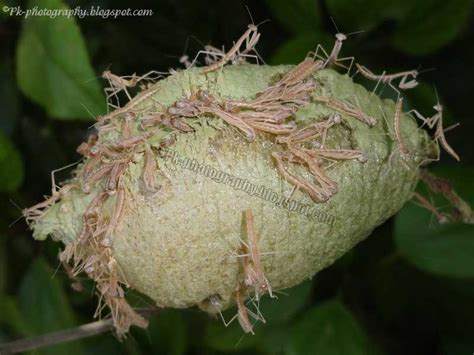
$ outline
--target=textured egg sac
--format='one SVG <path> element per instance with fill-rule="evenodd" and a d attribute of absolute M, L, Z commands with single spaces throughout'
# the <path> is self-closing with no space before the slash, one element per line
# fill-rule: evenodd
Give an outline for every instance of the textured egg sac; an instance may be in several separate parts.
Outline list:
<path fill-rule="evenodd" d="M 98 291 L 107 305 L 117 307 L 136 324 L 145 325 L 142 319 L 133 317 L 123 300 L 123 290 L 130 286 L 148 296 L 162 307 L 184 308 L 196 305 L 211 313 L 220 311 L 246 297 L 257 297 L 296 285 L 329 265 L 370 234 L 373 229 L 395 213 L 411 196 L 418 180 L 420 164 L 436 151 L 429 137 L 409 116 L 402 113 L 400 131 L 408 154 L 401 154 L 394 130 L 395 103 L 371 95 L 348 77 L 327 69 L 304 72 L 292 66 L 233 65 L 204 75 L 198 68 L 182 71 L 163 79 L 141 93 L 123 108 L 100 119 L 98 139 L 81 148 L 86 157 L 68 184 L 72 186 L 32 223 L 35 238 L 44 239 L 49 235 L 67 245 L 62 258 L 74 265 L 76 273 L 84 271 L 99 284 Z"/>

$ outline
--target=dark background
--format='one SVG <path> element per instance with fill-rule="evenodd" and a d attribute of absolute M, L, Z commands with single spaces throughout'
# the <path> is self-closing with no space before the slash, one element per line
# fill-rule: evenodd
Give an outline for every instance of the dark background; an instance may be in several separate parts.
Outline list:
<path fill-rule="evenodd" d="M 262 37 L 256 48 L 268 64 L 297 63 L 320 42 L 329 51 L 336 31 L 331 16 L 341 32 L 365 31 L 349 37 L 343 47 L 343 56 L 351 55 L 377 73 L 414 69 L 432 69 L 420 75 L 420 86 L 405 93 L 408 108 L 416 108 L 427 116 L 433 115 L 432 106 L 436 103 L 435 86 L 445 110 L 445 127 L 458 122 L 462 126 L 445 134 L 462 159 L 460 164 L 444 154 L 430 170 L 450 179 L 453 185 L 466 200 L 474 202 L 473 163 L 474 26 L 473 1 L 461 0 L 324 0 L 270 0 L 257 2 L 189 0 L 185 1 L 81 1 L 82 10 L 99 5 L 102 9 L 139 8 L 155 10 L 152 17 L 109 18 L 89 17 L 73 20 L 32 17 L 26 19 L 0 12 L 0 343 L 91 322 L 96 302 L 92 285 L 84 280 L 85 291 L 78 293 L 70 289 L 67 276 L 58 265 L 57 257 L 59 245 L 51 241 L 35 242 L 23 219 L 9 225 L 21 215 L 20 209 L 34 204 L 50 193 L 50 171 L 79 160 L 75 149 L 88 135 L 93 121 L 82 104 L 95 114 L 104 113 L 105 101 L 101 89 L 106 85 L 99 75 L 106 69 L 121 75 L 180 67 L 179 58 L 185 53 L 191 57 L 207 43 L 228 48 L 245 30 L 250 22 L 247 5 L 255 23 L 271 19 L 259 27 Z M 370 237 L 333 265 L 302 285 L 290 290 L 277 301 L 264 301 L 262 308 L 268 324 L 256 327 L 256 336 L 243 336 L 236 322 L 228 328 L 195 309 L 162 312 L 152 318 L 150 328 L 146 331 L 134 329 L 122 344 L 110 334 L 40 350 L 38 354 L 149 354 L 277 353 L 358 354 L 472 354 L 474 350 L 474 229 L 464 225 L 439 226 L 429 213 L 409 201 L 398 215 L 377 228 Z M 38 0 L 20 6 L 31 7 L 79 6 L 78 1 Z M 419 191 L 449 213 L 446 202 L 420 186 Z M 142 305 L 149 302 L 140 295 L 128 294 L 133 305 Z M 393 92 L 385 87 L 382 95 L 393 98 Z M 67 178 L 69 170 L 57 174 L 59 180 Z M 12 1 L 0 1 L 1 6 L 16 6 Z M 371 89 L 374 84 L 357 79 Z M 228 320 L 235 311 L 226 314 Z"/>

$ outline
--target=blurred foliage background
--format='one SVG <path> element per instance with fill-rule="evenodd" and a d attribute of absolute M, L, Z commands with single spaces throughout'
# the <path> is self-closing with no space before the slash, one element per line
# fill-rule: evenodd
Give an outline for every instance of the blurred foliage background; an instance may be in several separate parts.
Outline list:
<path fill-rule="evenodd" d="M 93 1 L 33 0 L 25 4 L 2 0 L 0 20 L 0 343 L 91 322 L 96 302 L 92 285 L 85 280 L 85 290 L 79 293 L 72 290 L 66 274 L 58 265 L 57 257 L 59 245 L 51 241 L 35 242 L 22 219 L 12 224 L 21 214 L 19 210 L 40 201 L 43 195 L 50 193 L 50 171 L 80 160 L 75 148 L 91 134 L 92 116 L 105 113 L 104 82 L 99 77 L 105 69 L 123 75 L 180 67 L 179 59 L 184 53 L 191 57 L 206 44 L 230 46 L 251 21 L 245 5 L 249 7 L 255 23 L 271 19 L 260 27 L 262 37 L 257 49 L 269 64 L 297 63 L 320 42 L 327 50 L 332 47 L 336 30 L 331 17 L 342 32 L 364 31 L 348 38 L 343 47 L 343 54 L 352 56 L 375 72 L 393 72 L 416 68 L 431 69 L 420 76 L 422 84 L 405 94 L 408 105 L 431 117 L 436 100 L 434 85 L 445 108 L 445 126 L 460 121 L 461 127 L 447 133 L 448 140 L 463 159 L 458 164 L 445 155 L 430 170 L 449 179 L 467 202 L 474 203 L 473 135 L 474 53 L 473 0 L 320 0 L 214 1 L 208 0 L 126 1 L 97 0 Z M 458 355 L 474 353 L 474 228 L 464 225 L 438 225 L 429 212 L 409 202 L 398 215 L 377 228 L 370 237 L 333 265 L 302 285 L 289 290 L 276 301 L 263 300 L 262 310 L 268 324 L 257 326 L 255 336 L 244 336 L 236 322 L 227 328 L 196 309 L 164 311 L 153 317 L 148 330 L 134 329 L 122 344 L 109 334 L 39 350 L 34 354 L 222 354 L 375 354 Z M 67 8 L 99 6 L 103 9 L 138 8 L 155 10 L 151 17 L 124 17 L 104 19 L 99 17 L 72 18 L 24 17 L 11 15 L 4 10 L 19 5 L 26 8 Z M 418 190 L 442 207 L 447 203 L 420 186 Z M 136 305 L 147 303 L 143 296 L 130 294 L 131 302 Z M 68 177 L 68 170 L 57 174 L 59 181 Z M 374 83 L 361 82 L 371 90 Z M 386 87 L 384 96 L 394 95 Z"/>

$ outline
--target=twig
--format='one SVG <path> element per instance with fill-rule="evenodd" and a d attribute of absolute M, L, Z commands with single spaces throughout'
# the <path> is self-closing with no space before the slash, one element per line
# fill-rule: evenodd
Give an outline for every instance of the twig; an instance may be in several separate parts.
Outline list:
<path fill-rule="evenodd" d="M 41 335 L 21 339 L 6 343 L 0 344 L 0 355 L 6 355 L 24 352 L 40 348 L 77 340 L 107 332 L 114 330 L 113 319 L 110 318 L 82 325 L 78 327 L 49 333 Z M 149 309 L 141 309 L 139 313 L 146 316 L 150 315 L 155 310 Z"/>

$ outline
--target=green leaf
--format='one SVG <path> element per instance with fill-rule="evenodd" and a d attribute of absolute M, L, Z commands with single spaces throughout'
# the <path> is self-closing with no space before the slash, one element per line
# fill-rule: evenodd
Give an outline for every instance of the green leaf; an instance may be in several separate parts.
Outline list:
<path fill-rule="evenodd" d="M 390 18 L 398 18 L 408 11 L 412 6 L 410 1 L 396 0 L 383 1 L 375 0 L 327 0 L 326 2 L 329 12 L 334 18 L 336 25 L 345 27 L 348 32 L 359 31 L 369 31 L 373 29 L 384 21 Z M 363 9 L 363 16 L 358 16 L 354 13 L 358 10 L 354 9 Z"/>
<path fill-rule="evenodd" d="M 14 192 L 21 184 L 24 177 L 24 166 L 20 154 L 9 138 L 4 135 L 0 131 L 0 192 Z"/>
<path fill-rule="evenodd" d="M 89 111 L 95 115 L 102 114 L 105 109 L 105 101 L 95 75 L 91 67 L 84 40 L 74 17 L 60 16 L 53 18 L 46 16 L 33 16 L 25 19 L 23 23 L 23 29 L 18 42 L 17 51 L 17 80 L 21 89 L 26 96 L 45 108 L 50 117 L 60 119 L 91 119 Z M 67 9 L 61 0 L 30 0 L 28 8 Z"/>
<path fill-rule="evenodd" d="M 380 264 L 372 272 L 370 278 L 370 294 L 374 304 L 380 325 L 386 329 L 399 329 L 405 334 L 399 334 L 402 338 L 406 338 L 411 346 L 416 349 L 415 342 L 423 348 L 425 344 L 425 339 L 431 336 L 438 336 L 471 337 L 474 332 L 474 309 L 471 304 L 474 294 L 474 279 L 464 280 L 441 277 L 422 272 L 403 260 L 391 258 Z"/>
<path fill-rule="evenodd" d="M 474 225 L 454 224 L 439 225 L 430 211 L 409 202 L 396 216 L 394 234 L 397 247 L 401 255 L 412 264 L 420 269 L 433 274 L 459 278 L 465 278 L 474 277 Z M 443 177 L 454 177 L 450 180 L 458 194 L 472 204 L 474 195 L 472 184 L 474 177 L 474 170 L 465 169 L 457 169 L 443 170 Z M 439 205 L 442 201 L 434 200 L 435 205 Z M 426 192 L 420 191 L 423 195 L 429 196 Z"/>
<path fill-rule="evenodd" d="M 283 291 L 282 294 L 278 294 L 278 298 L 271 298 L 267 295 L 261 298 L 259 307 L 260 311 L 265 318 L 267 326 L 270 326 L 284 323 L 288 321 L 304 307 L 310 298 L 312 288 L 312 284 L 309 280 L 295 287 Z"/>
<path fill-rule="evenodd" d="M 36 258 L 31 264 L 21 284 L 18 298 L 21 312 L 31 331 L 34 335 L 38 335 L 53 331 L 61 330 L 73 327 L 78 325 L 75 319 L 72 308 L 69 304 L 62 286 L 58 278 L 54 277 L 54 270 L 41 258 Z M 69 354 L 67 355 L 83 354 L 82 347 L 78 342 L 73 344 L 63 344 L 51 347 L 41 351 L 42 354 Z"/>
<path fill-rule="evenodd" d="M 262 351 L 265 354 L 283 354 L 287 346 L 289 339 L 287 325 L 273 327 L 265 325 L 263 328 L 263 333 L 262 337 L 258 339 L 258 341 L 256 345 L 258 350 Z"/>
<path fill-rule="evenodd" d="M 432 53 L 437 50 L 446 45 L 456 37 L 465 27 L 472 13 L 473 0 L 454 0 L 450 1 L 440 0 L 426 0 L 421 2 L 413 2 L 413 7 L 406 17 L 398 24 L 396 31 L 393 37 L 393 44 L 400 50 L 413 55 L 426 55 Z"/>
<path fill-rule="evenodd" d="M 16 88 L 14 75 L 11 69 L 12 65 L 10 60 L 0 60 L 0 130 L 7 135 L 11 135 L 13 133 L 18 117 L 18 96 Z"/>
<path fill-rule="evenodd" d="M 302 61 L 310 51 L 314 51 L 319 43 L 326 48 L 331 48 L 334 41 L 330 36 L 317 32 L 312 33 L 308 33 L 297 36 L 284 43 L 276 50 L 271 59 L 271 64 L 275 65 L 282 64 L 296 64 Z"/>
<path fill-rule="evenodd" d="M 4 324 L 13 330 L 17 334 L 25 337 L 33 334 L 31 330 L 31 327 L 27 320 L 22 315 L 17 303 L 17 300 L 12 297 L 5 296 L 0 299 L 0 324 Z"/>
<path fill-rule="evenodd" d="M 212 349 L 225 352 L 230 351 L 239 351 L 251 348 L 254 346 L 257 340 L 258 333 L 256 329 L 259 325 L 252 320 L 252 323 L 254 323 L 254 331 L 256 331 L 256 335 L 246 334 L 240 326 L 237 319 L 235 319 L 226 327 L 218 315 L 218 319 L 210 320 L 208 323 L 205 330 L 204 341 L 206 345 Z M 228 323 L 236 313 L 237 311 L 234 306 L 231 310 L 224 312 L 224 317 Z"/>
<path fill-rule="evenodd" d="M 320 24 L 320 12 L 317 5 L 317 2 L 312 0 L 295 0 L 291 1 L 283 0 L 266 0 L 267 5 L 272 13 L 289 31 L 296 33 L 309 33 L 314 31 L 318 31 Z"/>
<path fill-rule="evenodd" d="M 310 309 L 296 324 L 295 322 L 290 331 L 290 339 L 286 353 L 298 355 L 304 354 L 345 355 L 366 355 L 374 352 L 374 349 L 364 332 L 348 310 L 340 303 L 336 301 L 330 301 Z"/>
<path fill-rule="evenodd" d="M 430 213 L 425 211 L 419 213 L 414 209 L 408 207 L 400 213 L 399 217 L 405 224 L 411 218 L 418 216 L 418 219 L 409 221 L 411 228 L 406 230 L 398 225 L 395 233 L 397 244 L 403 256 L 418 268 L 434 274 L 462 278 L 474 277 L 474 226 L 470 225 L 461 225 L 457 224 L 433 227 L 429 229 L 424 229 L 423 225 L 428 225 L 430 222 Z M 415 232 L 415 226 L 418 226 L 418 232 Z"/>
<path fill-rule="evenodd" d="M 89 355 L 104 354 L 110 354 L 119 355 L 126 354 L 125 348 L 124 344 L 110 334 L 110 333 L 107 333 L 96 336 L 83 339 L 82 342 L 86 350 L 85 354 Z M 126 343 L 129 343 L 129 339 L 136 341 L 133 337 L 133 335 L 127 338 Z"/>
<path fill-rule="evenodd" d="M 178 355 L 186 353 L 186 329 L 181 312 L 176 310 L 166 310 L 151 318 L 147 332 L 149 335 L 152 349 L 154 354 L 163 354 Z"/>

